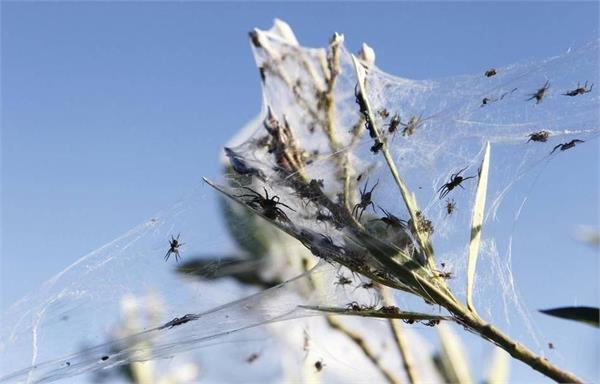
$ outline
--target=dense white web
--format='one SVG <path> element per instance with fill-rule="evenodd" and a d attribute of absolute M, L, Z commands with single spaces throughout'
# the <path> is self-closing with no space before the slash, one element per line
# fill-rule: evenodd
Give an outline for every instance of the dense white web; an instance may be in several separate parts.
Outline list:
<path fill-rule="evenodd" d="M 406 222 L 410 217 L 380 150 L 376 151 L 356 101 L 357 79 L 351 56 L 338 35 L 339 72 L 331 95 L 333 115 L 327 115 L 327 78 L 333 70 L 328 61 L 332 50 L 301 48 L 285 24 L 279 22 L 269 31 L 257 31 L 250 37 L 263 81 L 263 112 L 227 146 L 227 171 L 219 189 L 234 196 L 270 193 L 284 203 L 275 214 L 264 209 L 258 196 L 252 213 L 245 206 L 253 196 L 237 197 L 237 202 L 223 196 L 219 203 L 237 250 L 229 255 L 222 250 L 229 234 L 217 238 L 206 236 L 203 212 L 218 192 L 201 187 L 176 205 L 73 264 L 3 314 L 0 342 L 1 382 L 48 382 L 87 373 L 100 380 L 117 366 L 129 366 L 133 362 L 173 358 L 193 349 L 200 374 L 206 381 L 232 381 L 242 377 L 264 382 L 322 374 L 332 381 L 380 378 L 381 372 L 364 361 L 364 355 L 342 335 L 332 330 L 318 313 L 305 306 L 345 307 L 350 303 L 376 308 L 383 305 L 378 293 L 362 286 L 373 278 L 390 279 L 397 288 L 407 289 L 402 281 L 387 275 L 381 261 L 367 258 L 357 261 L 365 241 L 383 251 L 390 248 L 406 250 L 422 266 L 414 232 L 395 229 L 380 219 L 386 212 Z M 488 78 L 481 73 L 438 80 L 411 80 L 391 76 L 377 69 L 365 49 L 361 65 L 367 70 L 365 92 L 393 159 L 424 217 L 431 221 L 435 270 L 454 275 L 445 282 L 460 300 L 465 300 L 467 253 L 475 188 L 485 144 L 491 142 L 490 172 L 482 242 L 475 283 L 475 304 L 482 316 L 493 321 L 527 343 L 535 344 L 534 329 L 510 328 L 515 319 L 528 324 L 513 281 L 510 259 L 511 229 L 523 205 L 529 185 L 549 160 L 597 140 L 599 95 L 590 85 L 598 82 L 598 41 L 594 41 L 547 59 L 524 62 L 497 69 L 497 75 Z M 337 204 L 347 191 L 347 205 L 374 239 L 358 238 L 329 210 L 311 200 L 311 190 L 300 191 L 294 181 L 299 173 L 289 165 L 301 162 L 305 180 L 312 180 L 330 201 Z M 405 374 L 385 350 L 392 348 L 386 323 L 372 319 L 343 319 L 357 332 L 368 329 L 373 348 L 394 375 Z M 447 314 L 418 297 L 407 293 L 395 295 L 396 304 L 403 310 L 435 314 Z M 183 245 L 180 249 L 183 259 L 176 270 L 174 260 L 164 261 L 170 237 L 180 234 Z M 440 199 L 440 188 L 461 170 L 468 179 Z M 425 346 L 416 356 L 422 375 L 435 379 Z M 354 209 L 366 184 L 369 190 L 374 186 L 371 205 Z M 351 266 L 366 267 L 368 278 L 341 268 L 335 261 Z M 591 92 L 573 96 L 563 95 L 586 83 Z M 539 103 L 530 98 L 548 82 L 550 86 Z M 291 159 L 282 155 L 280 143 L 297 149 Z M 530 134 L 547 131 L 547 141 L 532 140 Z M 322 359 L 329 369 L 315 370 L 314 363 Z M 394 132 L 388 132 L 395 114 L 400 120 Z M 332 120 L 335 134 L 328 134 L 327 118 Z M 409 332 L 412 342 L 421 343 L 417 334 Z M 578 139 L 572 148 L 557 146 Z M 265 220 L 272 215 L 280 230 Z M 343 360 L 335 348 L 346 348 Z M 351 281 L 340 284 L 342 275 Z"/>

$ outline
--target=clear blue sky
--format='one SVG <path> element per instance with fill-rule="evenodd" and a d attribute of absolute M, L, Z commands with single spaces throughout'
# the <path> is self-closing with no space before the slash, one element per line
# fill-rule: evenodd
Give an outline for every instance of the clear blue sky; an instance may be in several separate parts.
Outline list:
<path fill-rule="evenodd" d="M 347 46 L 355 52 L 364 40 L 376 49 L 378 67 L 407 78 L 433 78 L 476 72 L 528 58 L 541 58 L 554 55 L 598 37 L 598 3 L 285 3 L 30 3 L 2 2 L 2 193 L 1 310 L 84 254 L 100 246 L 169 205 L 200 184 L 201 176 L 218 176 L 221 145 L 260 110 L 260 83 L 246 36 L 253 27 L 269 28 L 275 16 L 289 22 L 303 45 L 322 46 L 334 31 L 345 33 Z M 528 281 L 518 281 L 528 302 L 533 308 L 564 304 L 598 304 L 598 262 L 590 249 L 569 239 L 575 223 L 598 225 L 598 142 L 559 162 L 551 162 L 542 175 L 520 225 L 531 230 L 515 239 L 515 250 L 533 256 L 528 261 L 515 260 L 515 271 L 528 271 Z M 599 340 L 595 332 L 571 324 L 559 323 L 568 336 L 560 339 L 565 353 L 576 352 L 579 345 L 568 339 L 582 340 L 583 347 L 593 351 Z M 574 369 L 593 378 L 590 363 L 599 357 L 597 346 L 594 353 L 585 355 Z M 575 202 L 573 207 L 555 203 L 566 196 L 596 202 L 593 207 Z M 556 321 L 536 317 L 545 333 L 555 331 Z M 207 212 L 206 223 L 221 222 L 216 208 Z M 569 274 L 555 267 L 569 259 Z M 207 231 L 224 232 L 223 227 L 208 225 Z M 559 248 L 546 239 L 562 239 Z M 534 227 L 550 221 L 553 226 Z"/>

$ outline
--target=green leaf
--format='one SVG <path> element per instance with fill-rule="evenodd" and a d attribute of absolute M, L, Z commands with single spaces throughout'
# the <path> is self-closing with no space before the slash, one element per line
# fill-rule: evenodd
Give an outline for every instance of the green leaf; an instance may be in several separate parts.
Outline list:
<path fill-rule="evenodd" d="M 561 307 L 557 308 L 542 310 L 540 312 L 551 316 L 558 317 L 564 319 L 572 320 L 584 323 L 596 327 L 600 327 L 600 309 L 595 307 Z"/>
<path fill-rule="evenodd" d="M 472 295 L 476 266 L 480 244 L 481 234 L 487 190 L 487 185 L 489 169 L 490 143 L 487 141 L 479 174 L 479 178 L 476 192 L 472 218 L 471 231 L 471 235 L 469 247 L 467 274 L 467 287 L 466 298 L 467 306 L 471 311 L 476 312 L 472 300 Z"/>

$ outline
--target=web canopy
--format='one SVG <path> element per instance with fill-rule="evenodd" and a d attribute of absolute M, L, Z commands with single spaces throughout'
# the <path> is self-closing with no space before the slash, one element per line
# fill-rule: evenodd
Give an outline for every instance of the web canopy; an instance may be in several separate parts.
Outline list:
<path fill-rule="evenodd" d="M 421 279 L 430 279 L 435 287 L 449 290 L 461 301 L 466 300 L 467 257 L 476 189 L 485 146 L 489 141 L 491 150 L 487 199 L 473 295 L 477 311 L 530 345 L 537 343 L 534 329 L 511 327 L 515 319 L 529 324 L 513 283 L 510 260 L 510 228 L 523 206 L 527 185 L 549 160 L 595 142 L 599 132 L 598 99 L 598 41 L 594 41 L 545 60 L 527 61 L 494 70 L 494 75 L 477 74 L 437 80 L 409 80 L 380 72 L 368 47 L 361 52 L 358 70 L 340 35 L 335 35 L 327 49 L 302 48 L 286 25 L 277 21 L 272 30 L 251 32 L 251 42 L 263 84 L 263 112 L 226 146 L 223 181 L 211 184 L 221 192 L 223 217 L 238 248 L 230 256 L 222 253 L 228 234 L 216 239 L 203 234 L 202 210 L 215 199 L 209 189 L 199 189 L 178 204 L 74 263 L 2 315 L 0 354 L 3 368 L 0 382 L 49 382 L 86 373 L 98 375 L 135 362 L 168 359 L 192 350 L 200 353 L 202 375 L 209 380 L 233 380 L 239 375 L 264 380 L 315 374 L 314 361 L 328 355 L 330 380 L 342 382 L 350 378 L 376 379 L 383 369 L 348 370 L 348 366 L 360 366 L 361 353 L 351 354 L 337 371 L 334 354 L 325 352 L 329 336 L 319 308 L 331 307 L 370 310 L 385 306 L 426 315 L 415 326 L 435 325 L 435 316 L 451 316 L 422 291 L 391 272 L 382 256 L 395 251 L 399 256 L 393 262 L 414 268 Z M 350 323 L 358 330 L 370 329 L 380 353 L 390 333 L 382 322 L 353 318 Z M 408 209 L 389 170 L 391 158 L 416 204 L 418 217 Z M 182 263 L 176 264 L 167 244 L 180 234 Z M 392 301 L 385 301 L 372 282 L 395 290 Z M 263 354 L 261 369 L 246 371 Z M 428 348 L 423 348 L 421 366 L 427 367 Z M 356 71 L 365 71 L 365 81 L 360 86 Z M 242 367 L 237 374 L 226 368 L 232 363 Z M 404 375 L 398 364 L 389 374 Z M 371 114 L 364 112 L 366 99 Z"/>

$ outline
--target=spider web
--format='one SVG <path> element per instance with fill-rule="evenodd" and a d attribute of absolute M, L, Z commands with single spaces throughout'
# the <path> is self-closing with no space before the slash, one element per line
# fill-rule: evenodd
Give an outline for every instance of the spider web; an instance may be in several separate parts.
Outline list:
<path fill-rule="evenodd" d="M 201 217 L 217 193 L 201 186 L 182 201 L 73 264 L 3 313 L 0 347 L 3 375 L 0 382 L 49 382 L 87 373 L 99 381 L 116 367 L 144 361 L 168 362 L 193 351 L 188 360 L 199 361 L 201 376 L 207 381 L 232 381 L 250 377 L 260 382 L 311 377 L 317 373 L 312 363 L 324 358 L 328 368 L 321 373 L 331 382 L 381 379 L 379 371 L 365 365 L 364 357 L 339 334 L 333 334 L 321 317 L 304 306 L 344 306 L 353 301 L 367 306 L 380 304 L 377 294 L 360 286 L 370 280 L 316 259 L 306 247 L 234 201 L 224 198 L 219 203 L 231 234 L 208 233 Z M 486 142 L 491 144 L 490 177 L 474 295 L 477 311 L 531 346 L 539 342 L 520 298 L 511 271 L 511 231 L 523 207 L 530 186 L 550 159 L 564 154 L 554 146 L 577 139 L 586 141 L 577 145 L 592 145 L 598 135 L 598 92 L 572 97 L 562 95 L 583 80 L 598 84 L 598 41 L 544 60 L 527 61 L 497 69 L 498 75 L 488 78 L 478 74 L 435 80 L 413 80 L 390 76 L 367 62 L 366 92 L 374 111 L 388 110 L 388 118 L 378 115 L 375 122 L 382 130 L 398 169 L 423 213 L 434 225 L 432 240 L 437 267 L 456 276 L 447 283 L 460 300 L 465 298 L 467 253 L 476 179 L 468 180 L 448 194 L 456 209 L 448 215 L 447 200 L 439 198 L 439 188 L 461 169 L 464 176 L 476 176 Z M 355 97 L 356 78 L 350 53 L 340 44 L 340 72 L 334 89 L 336 141 L 334 146 L 315 115 L 316 91 L 324 88 L 326 50 L 301 47 L 283 23 L 277 23 L 270 31 L 260 31 L 260 47 L 253 47 L 257 65 L 264 72 L 263 112 L 227 145 L 231 162 L 254 175 L 243 177 L 228 169 L 221 186 L 234 195 L 249 193 L 240 186 L 277 196 L 291 209 L 280 207 L 293 224 L 315 238 L 325 235 L 335 247 L 348 247 L 348 233 L 329 222 L 315 219 L 320 212 L 297 195 L 277 173 L 278 165 L 265 144 L 265 120 L 270 116 L 288 124 L 296 143 L 304 150 L 307 178 L 323 181 L 323 190 L 333 198 L 340 192 L 339 159 L 347 155 L 352 206 L 360 201 L 359 189 L 375 185 L 373 203 L 405 221 L 410 218 L 382 156 L 372 152 L 373 141 L 364 127 Z M 385 323 L 353 318 L 347 322 L 357 330 L 369 330 L 376 353 L 386 356 L 394 374 L 404 374 L 384 350 L 391 347 Z M 185 264 L 176 269 L 164 261 L 166 240 L 181 232 Z M 406 241 L 381 228 L 382 210 L 366 207 L 361 221 L 376 229 L 385 243 Z M 441 310 L 403 292 L 395 297 L 400 309 L 436 314 Z M 392 134 L 386 128 L 395 113 L 405 125 L 414 116 L 420 120 L 411 135 L 403 135 L 403 124 Z M 417 358 L 422 376 L 438 380 L 427 364 L 428 349 L 424 346 Z M 551 85 L 541 104 L 528 99 L 548 81 Z M 528 141 L 530 134 L 544 130 L 550 134 L 547 142 Z M 349 285 L 336 284 L 342 274 L 353 280 Z M 423 343 L 417 334 L 409 331 L 409 337 L 414 344 Z M 232 237 L 231 255 L 223 254 L 223 244 L 229 244 Z M 351 352 L 341 361 L 340 348 Z M 247 361 L 252 354 L 257 354 L 256 363 Z"/>

